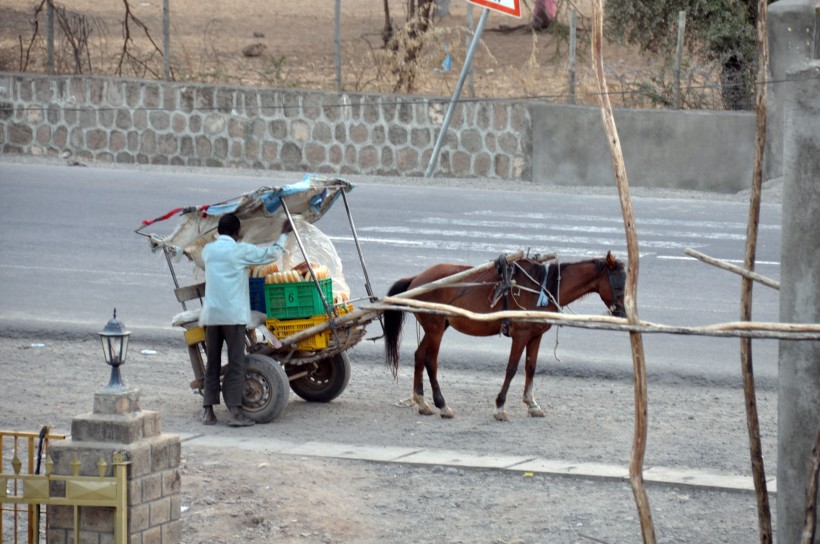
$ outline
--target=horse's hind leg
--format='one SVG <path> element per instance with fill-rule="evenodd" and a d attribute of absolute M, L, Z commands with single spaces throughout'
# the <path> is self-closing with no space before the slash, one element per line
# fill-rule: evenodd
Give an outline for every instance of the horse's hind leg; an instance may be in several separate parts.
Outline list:
<path fill-rule="evenodd" d="M 537 362 L 537 357 L 542 336 L 539 335 L 532 338 L 527 345 L 525 364 L 525 385 L 523 397 L 523 402 L 528 406 L 528 415 L 532 417 L 545 417 L 545 413 L 535 400 L 533 385 Z"/>
<path fill-rule="evenodd" d="M 524 340 L 519 336 L 513 336 L 513 340 L 507 367 L 503 384 L 501 389 L 496 399 L 496 410 L 494 414 L 494 418 L 499 421 L 507 421 L 508 419 L 504 406 L 506 401 L 506 397 L 511 381 L 516 373 L 519 362 L 525 346 Z"/>
<path fill-rule="evenodd" d="M 415 355 L 414 400 L 419 404 L 419 413 L 425 415 L 431 415 L 433 412 L 424 398 L 423 391 L 423 370 L 426 369 L 431 388 L 434 404 L 440 411 L 441 417 L 447 419 L 454 417 L 452 410 L 447 406 L 442 394 L 437 378 L 438 356 L 440 344 L 444 332 L 443 319 L 441 327 L 429 327 L 430 323 L 426 323 L 427 327 L 424 337 Z"/>

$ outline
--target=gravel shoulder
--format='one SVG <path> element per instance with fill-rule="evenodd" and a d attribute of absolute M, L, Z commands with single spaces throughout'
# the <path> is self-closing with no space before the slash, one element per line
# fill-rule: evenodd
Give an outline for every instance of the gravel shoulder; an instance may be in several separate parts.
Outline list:
<path fill-rule="evenodd" d="M 183 442 L 182 493 L 184 542 L 398 542 L 639 542 L 640 529 L 629 482 L 457 467 L 378 463 L 337 459 L 281 455 L 274 452 L 195 447 Z M 546 359 L 536 379 L 536 397 L 548 413 L 546 418 L 528 418 L 519 397 L 524 377 L 514 379 L 508 405 L 511 421 L 503 424 L 492 419 L 492 401 L 503 377 L 500 367 L 479 371 L 444 369 L 440 378 L 448 402 L 457 413 L 454 420 L 420 416 L 403 401 L 409 396 L 413 369 L 403 366 L 396 381 L 381 361 L 381 344 L 360 344 L 351 353 L 353 371 L 349 387 L 334 403 L 307 403 L 292 395 L 286 411 L 273 423 L 237 430 L 221 424 L 206 429 L 199 422 L 201 399 L 188 389 L 190 369 L 180 334 L 180 339 L 134 341 L 122 375 L 129 386 L 140 388 L 142 409 L 161 412 L 164 432 L 188 436 L 193 433 L 256 439 L 267 437 L 297 443 L 322 442 L 454 450 L 480 454 L 529 455 L 550 459 L 628 466 L 633 432 L 633 395 L 631 381 L 550 375 Z M 8 331 L 0 336 L 0 370 L 4 374 L 0 428 L 32 431 L 47 423 L 56 432 L 69 433 L 71 417 L 91 411 L 93 393 L 107 383 L 109 371 L 99 358 L 97 340 Z M 716 473 L 750 475 L 742 390 L 653 380 L 650 375 L 649 436 L 645 465 L 698 469 Z M 649 495 L 659 542 L 748 542 L 757 540 L 754 494 L 652 484 Z M 776 391 L 763 391 L 757 395 L 767 474 L 775 475 L 776 421 Z"/>

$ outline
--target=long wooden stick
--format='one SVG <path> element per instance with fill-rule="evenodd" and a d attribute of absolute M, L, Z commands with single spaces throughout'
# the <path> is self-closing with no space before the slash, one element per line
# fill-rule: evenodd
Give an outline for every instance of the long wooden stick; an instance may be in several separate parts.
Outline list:
<path fill-rule="evenodd" d="M 749 207 L 744 268 L 750 272 L 754 271 L 760 212 L 762 177 L 762 165 L 764 153 L 767 109 L 767 87 L 766 82 L 768 75 L 767 0 L 758 0 L 757 32 L 758 52 L 758 83 L 756 97 L 756 114 L 757 126 L 754 168 Z M 751 338 L 740 338 L 740 360 L 742 371 L 748 435 L 753 478 L 756 494 L 759 532 L 761 544 L 771 544 L 773 540 L 770 507 L 764 465 L 757 408 L 753 366 Z M 752 297 L 753 283 L 752 278 L 744 276 L 742 280 L 741 293 L 741 308 L 740 319 L 744 321 L 752 320 Z"/>
<path fill-rule="evenodd" d="M 484 313 L 475 313 L 449 305 L 425 302 L 397 296 L 386 297 L 379 302 L 368 305 L 335 319 L 337 326 L 363 325 L 377 319 L 382 312 L 392 310 L 459 316 L 478 321 L 489 321 L 500 320 L 540 322 L 579 328 L 614 331 L 721 337 L 731 337 L 804 341 L 820 341 L 820 324 L 782 323 L 742 321 L 720 323 L 702 326 L 689 327 L 673 326 L 640 320 L 638 324 L 630 324 L 626 319 L 610 316 L 567 314 L 554 312 L 513 310 Z M 281 339 L 286 345 L 299 342 L 323 331 L 330 327 L 329 322 L 324 322 L 285 338 Z"/>
<path fill-rule="evenodd" d="M 688 255 L 719 268 L 736 273 L 744 277 L 758 282 L 771 288 L 779 290 L 780 284 L 776 281 L 741 267 L 736 266 L 721 260 L 709 256 L 690 248 L 685 248 L 684 252 Z"/>
<path fill-rule="evenodd" d="M 614 170 L 622 211 L 627 240 L 628 264 L 624 303 L 627 319 L 633 326 L 639 322 L 637 303 L 637 287 L 639 271 L 639 250 L 627 176 L 620 143 L 609 97 L 604 70 L 602 49 L 603 37 L 603 11 L 602 0 L 596 0 L 593 4 L 593 29 L 592 44 L 593 62 L 597 81 L 602 114 Z M 648 402 L 644 347 L 641 332 L 629 332 L 632 350 L 634 375 L 635 416 L 632 452 L 630 466 L 630 480 L 639 515 L 644 543 L 655 544 L 655 533 L 650 506 L 643 479 L 643 462 L 646 450 L 648 413 Z"/>
<path fill-rule="evenodd" d="M 399 298 L 411 298 L 462 280 L 466 278 L 495 267 L 495 260 L 423 285 L 395 296 Z M 369 322 L 378 317 L 379 312 L 366 307 L 341 316 L 334 319 L 334 326 L 341 327 L 358 322 Z M 330 327 L 330 322 L 324 322 L 282 339 L 282 343 L 286 345 L 297 343 L 323 331 Z M 506 256 L 506 261 L 510 263 L 521 259 L 524 255 L 523 251 L 517 251 Z M 539 261 L 547 259 L 551 256 L 540 257 Z"/>
<path fill-rule="evenodd" d="M 385 297 L 382 301 L 368 306 L 367 310 L 379 311 L 396 310 L 464 317 L 471 320 L 484 322 L 501 320 L 538 322 L 590 329 L 630 332 L 655 333 L 725 337 L 746 337 L 797 340 L 820 340 L 820 324 L 792 324 L 742 321 L 692 327 L 678 327 L 644 321 L 632 323 L 622 317 L 570 314 L 542 311 L 511 310 L 483 313 L 477 313 L 446 304 L 434 303 L 396 297 Z"/>

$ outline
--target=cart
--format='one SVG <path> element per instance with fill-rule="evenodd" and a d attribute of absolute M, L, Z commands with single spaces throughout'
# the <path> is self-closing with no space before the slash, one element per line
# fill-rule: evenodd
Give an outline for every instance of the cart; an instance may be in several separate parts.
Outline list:
<path fill-rule="evenodd" d="M 164 253 L 174 285 L 174 293 L 183 310 L 173 318 L 172 324 L 183 329 L 194 378 L 189 385 L 196 392 L 203 393 L 205 368 L 205 333 L 198 320 L 205 289 L 201 250 L 215 238 L 219 216 L 234 212 L 242 222 L 242 241 L 263 245 L 277 241 L 286 220 L 294 226 L 280 270 L 260 277 L 259 268 L 249 274 L 251 306 L 255 320 L 246 330 L 246 379 L 242 408 L 247 417 L 259 423 L 270 422 L 281 414 L 288 402 L 289 389 L 308 402 L 328 402 L 338 397 L 346 388 L 350 378 L 351 366 L 347 351 L 364 338 L 366 324 L 380 317 L 378 313 L 356 311 L 343 276 L 341 264 L 330 240 L 313 225 L 339 200 L 343 202 L 364 276 L 367 296 L 360 300 L 375 301 L 347 198 L 354 185 L 341 179 L 308 175 L 299 182 L 281 187 L 264 187 L 220 203 L 176 208 L 152 220 L 145 221 L 135 232 L 147 237 L 152 251 Z M 151 234 L 144 231 L 176 216 L 180 222 L 169 235 Z M 176 269 L 184 258 L 193 264 L 190 281 L 183 286 Z"/>

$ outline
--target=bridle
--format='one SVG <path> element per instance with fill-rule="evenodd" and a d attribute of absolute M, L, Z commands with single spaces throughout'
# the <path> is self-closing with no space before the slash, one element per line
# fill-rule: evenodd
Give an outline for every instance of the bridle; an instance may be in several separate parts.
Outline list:
<path fill-rule="evenodd" d="M 622 301 L 625 293 L 626 273 L 621 262 L 614 268 L 608 268 L 604 261 L 598 261 L 597 266 L 602 267 L 607 267 L 607 274 L 610 287 L 610 291 L 613 297 L 613 302 L 608 308 L 611 314 L 618 317 L 626 317 L 625 309 Z M 560 264 L 556 262 L 555 264 L 548 263 L 544 263 L 544 276 L 542 281 L 538 282 L 523 270 L 520 266 L 516 265 L 530 280 L 539 285 L 539 298 L 537 304 L 539 306 L 547 306 L 551 302 L 555 304 L 559 312 L 562 311 L 560 302 L 547 286 L 550 268 L 551 266 L 555 266 L 558 283 L 556 287 L 556 293 L 560 293 L 560 273 L 561 269 Z M 509 286 L 509 279 L 505 284 Z"/>
<path fill-rule="evenodd" d="M 609 269 L 608 278 L 610 286 L 610 290 L 613 297 L 613 304 L 609 306 L 610 313 L 618 317 L 627 317 L 623 303 L 618 301 L 623 299 L 625 291 L 626 273 L 622 266 L 619 266 L 614 269 Z"/>

